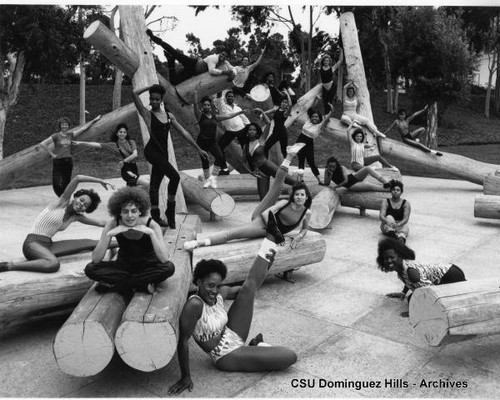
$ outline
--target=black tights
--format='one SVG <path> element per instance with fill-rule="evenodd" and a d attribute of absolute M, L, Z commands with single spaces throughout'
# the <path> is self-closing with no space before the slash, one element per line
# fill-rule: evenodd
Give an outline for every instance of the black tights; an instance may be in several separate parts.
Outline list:
<path fill-rule="evenodd" d="M 302 134 L 300 134 L 298 138 L 296 143 L 304 143 L 306 144 L 299 152 L 297 156 L 298 158 L 299 169 L 305 169 L 305 161 L 307 160 L 308 163 L 314 176 L 319 176 L 320 174 L 318 169 L 315 163 L 314 150 L 314 139 Z"/>
<path fill-rule="evenodd" d="M 199 135 L 196 141 L 199 147 L 206 151 L 211 153 L 215 157 L 214 165 L 220 167 L 225 163 L 223 153 L 218 143 L 215 138 L 210 139 L 208 138 L 204 138 Z M 200 156 L 202 164 L 202 168 L 205 170 L 209 169 L 210 165 L 208 159 Z"/>
<path fill-rule="evenodd" d="M 168 162 L 168 154 L 159 151 L 149 150 L 146 149 L 144 153 L 147 161 L 152 165 L 149 190 L 151 205 L 153 207 L 158 207 L 159 201 L 159 189 L 164 176 L 169 178 L 168 189 L 168 195 L 175 197 L 180 180 L 179 172 Z"/>
<path fill-rule="evenodd" d="M 63 158 L 56 158 L 53 160 L 52 183 L 55 194 L 59 197 L 61 196 L 71 180 L 73 165 L 73 161 L 71 157 L 65 157 Z"/>

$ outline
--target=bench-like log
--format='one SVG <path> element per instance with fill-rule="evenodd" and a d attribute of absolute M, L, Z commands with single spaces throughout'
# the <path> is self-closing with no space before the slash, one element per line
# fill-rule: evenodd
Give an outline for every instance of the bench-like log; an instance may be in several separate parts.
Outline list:
<path fill-rule="evenodd" d="M 409 316 L 411 324 L 419 335 L 425 338 L 431 346 L 439 346 L 447 336 L 464 335 L 495 334 L 500 333 L 500 291 L 498 282 L 490 280 L 468 281 L 450 284 L 424 287 L 414 291 L 409 307 Z"/>
<path fill-rule="evenodd" d="M 249 240 L 237 241 L 215 246 L 201 247 L 193 250 L 192 263 L 194 267 L 201 259 L 218 259 L 224 262 L 228 269 L 228 273 L 224 283 L 232 283 L 244 281 L 253 262 L 258 253 L 263 239 L 253 239 Z M 270 274 L 274 274 L 288 271 L 306 265 L 317 263 L 323 260 L 326 250 L 326 246 L 324 238 L 321 234 L 314 232 L 308 232 L 296 249 L 291 249 L 290 245 L 292 237 L 287 235 L 285 245 L 279 247 L 273 264 L 270 270 Z"/>
<path fill-rule="evenodd" d="M 309 220 L 309 226 L 313 229 L 325 229 L 330 223 L 336 209 L 340 203 L 341 199 L 338 191 L 331 188 L 325 187 L 313 198 L 311 206 L 311 216 Z"/>
<path fill-rule="evenodd" d="M 500 219 L 500 196 L 488 195 L 478 195 L 475 197 L 474 208 L 474 217 L 479 218 Z"/>
<path fill-rule="evenodd" d="M 341 194 L 341 205 L 347 207 L 351 207 L 363 209 L 380 210 L 381 205 L 383 201 L 389 197 L 388 192 L 377 192 L 373 191 L 367 192 L 357 192 L 347 191 Z"/>
<path fill-rule="evenodd" d="M 59 330 L 54 340 L 53 349 L 56 361 L 61 370 L 70 375 L 82 377 L 95 375 L 100 372 L 109 364 L 115 352 L 114 339 L 115 333 L 126 305 L 123 297 L 117 293 L 98 294 L 95 290 L 95 284 L 86 294 L 65 323 Z"/>
<path fill-rule="evenodd" d="M 176 223 L 180 226 L 175 230 L 168 230 L 164 237 L 169 253 L 169 259 L 175 264 L 175 271 L 174 275 L 159 285 L 153 294 L 136 293 L 125 311 L 115 336 L 115 344 L 118 354 L 129 366 L 142 371 L 151 371 L 159 369 L 167 365 L 175 353 L 178 339 L 178 320 L 187 297 L 192 271 L 189 253 L 183 249 L 184 241 L 194 239 L 201 228 L 201 223 L 199 217 L 194 215 L 177 215 Z"/>
<path fill-rule="evenodd" d="M 487 175 L 484 180 L 483 185 L 483 194 L 486 195 L 500 195 L 500 170 L 496 170 L 494 174 L 492 173 Z"/>
<path fill-rule="evenodd" d="M 180 171 L 181 183 L 187 201 L 197 204 L 204 208 L 206 210 L 216 215 L 216 216 L 225 217 L 229 216 L 233 211 L 235 206 L 235 202 L 232 197 L 220 189 L 206 188 L 203 187 L 203 183 L 187 174 Z"/>

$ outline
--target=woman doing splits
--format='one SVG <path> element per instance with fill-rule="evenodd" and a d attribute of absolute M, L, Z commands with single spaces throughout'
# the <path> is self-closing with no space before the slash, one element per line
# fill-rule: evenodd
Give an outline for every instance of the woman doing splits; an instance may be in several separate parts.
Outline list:
<path fill-rule="evenodd" d="M 336 88 L 334 85 L 334 75 L 335 71 L 339 68 L 343 61 L 343 50 L 339 47 L 339 57 L 337 62 L 332 67 L 332 57 L 328 54 L 324 55 L 321 59 L 320 64 L 320 76 L 322 87 L 322 100 L 324 108 L 324 114 L 328 113 L 330 108 L 328 104 L 333 103 L 334 95 Z"/>
<path fill-rule="evenodd" d="M 151 203 L 151 217 L 162 227 L 169 227 L 175 230 L 175 198 L 180 179 L 179 173 L 168 160 L 168 137 L 172 126 L 199 152 L 200 156 L 207 158 L 208 154 L 198 146 L 191 136 L 176 120 L 173 115 L 161 108 L 161 104 L 166 91 L 160 84 L 155 84 L 144 88 L 133 90 L 133 97 L 136 108 L 143 119 L 149 131 L 150 138 L 144 149 L 144 154 L 147 161 L 152 165 L 149 190 Z M 165 214 L 167 218 L 168 224 L 160 219 L 159 200 L 159 189 L 164 176 L 169 177 L 167 208 Z M 142 102 L 139 95 L 149 90 L 151 110 L 147 109 Z"/>
<path fill-rule="evenodd" d="M 390 180 L 390 188 L 391 198 L 388 198 L 387 201 L 383 201 L 380 209 L 379 218 L 381 222 L 381 231 L 388 236 L 399 240 L 404 244 L 409 233 L 409 229 L 407 224 L 411 213 L 411 206 L 409 201 L 401 198 L 404 186 L 402 182 L 398 180 Z"/>
<path fill-rule="evenodd" d="M 70 182 L 58 200 L 48 205 L 37 217 L 31 230 L 24 242 L 22 250 L 25 257 L 28 261 L 12 262 L 0 262 L 0 272 L 11 271 L 29 271 L 49 273 L 59 271 L 60 263 L 57 257 L 94 249 L 98 241 L 89 239 L 67 240 L 53 242 L 52 237 L 58 232 L 66 229 L 71 223 L 76 222 L 97 226 L 105 226 L 105 221 L 88 218 L 83 214 L 93 212 L 101 201 L 99 196 L 93 189 L 81 189 L 75 192 L 79 184 L 85 182 L 93 182 L 101 184 L 105 188 L 110 187 L 114 189 L 112 185 L 101 179 L 77 174 Z"/>
<path fill-rule="evenodd" d="M 349 173 L 348 169 L 341 165 L 335 157 L 332 156 L 327 159 L 324 178 L 324 185 L 329 186 L 332 180 L 335 184 L 334 189 L 342 187 L 349 188 L 360 182 L 369 175 L 373 177 L 383 184 L 383 189 L 388 189 L 390 186 L 390 182 L 377 172 L 371 167 L 364 167 L 354 173 Z M 379 190 L 376 186 L 374 189 Z"/>
<path fill-rule="evenodd" d="M 227 270 L 225 264 L 218 260 L 202 260 L 196 265 L 193 275 L 193 283 L 198 286 L 198 291 L 188 299 L 181 313 L 179 326 L 180 334 L 177 350 L 181 374 L 181 379 L 169 389 L 169 393 L 178 394 L 187 389 L 192 391 L 193 385 L 190 372 L 188 340 L 192 336 L 201 349 L 210 356 L 218 370 L 234 372 L 251 372 L 285 370 L 297 361 L 297 354 L 284 346 L 271 346 L 263 342 L 261 333 L 246 345 L 253 316 L 255 294 L 264 281 L 273 261 L 276 250 L 276 240 L 269 225 L 267 235 L 243 285 L 237 287 L 220 286 L 226 276 Z M 224 306 L 224 299 L 235 299 L 227 313 Z"/>
<path fill-rule="evenodd" d="M 400 241 L 392 238 L 387 238 L 380 241 L 378 245 L 378 256 L 376 260 L 379 268 L 384 272 L 396 272 L 399 278 L 405 285 L 402 292 L 391 293 L 387 294 L 388 297 L 404 299 L 409 290 L 413 291 L 418 288 L 433 285 L 440 285 L 458 282 L 466 280 L 463 271 L 457 266 L 451 263 L 423 263 L 415 261 L 415 252 Z M 408 316 L 408 313 L 403 313 L 402 316 Z M 411 295 L 407 298 L 409 303 Z"/>
<path fill-rule="evenodd" d="M 251 222 L 240 227 L 225 231 L 214 233 L 209 238 L 189 241 L 184 242 L 184 249 L 189 250 L 202 246 L 218 245 L 236 239 L 265 237 L 266 233 L 266 228 L 271 220 L 272 225 L 277 225 L 281 233 L 276 235 L 281 236 L 294 230 L 300 226 L 301 228 L 299 234 L 292 240 L 291 247 L 295 248 L 307 233 L 308 227 L 308 223 L 311 213 L 310 208 L 312 199 L 309 190 L 304 182 L 297 183 L 293 186 L 289 200 L 284 200 L 277 203 L 289 166 L 294 156 L 303 144 L 297 144 L 289 147 L 287 157 L 279 168 L 272 186 L 267 194 L 254 211 L 251 218 Z M 282 236 L 280 242 L 285 241 Z"/>
<path fill-rule="evenodd" d="M 85 273 L 91 279 L 100 283 L 95 287 L 98 292 L 116 291 L 125 295 L 130 293 L 134 289 L 150 293 L 154 291 L 155 285 L 165 280 L 174 273 L 175 267 L 168 259 L 168 253 L 162 235 L 161 227 L 148 216 L 150 205 L 147 193 L 140 188 L 124 187 L 115 192 L 108 201 L 108 211 L 113 218 L 106 223 L 100 239 L 92 254 L 92 262 L 86 266 Z M 119 247 L 117 261 L 102 261 L 113 236 L 116 237 Z"/>
<path fill-rule="evenodd" d="M 359 103 L 356 93 L 358 89 L 354 82 L 350 81 L 344 86 L 343 91 L 343 114 L 341 117 L 341 121 L 346 125 L 350 125 L 353 121 L 360 125 L 365 126 L 376 136 L 385 138 L 386 137 L 384 133 L 380 132 L 373 122 L 358 113 Z"/>

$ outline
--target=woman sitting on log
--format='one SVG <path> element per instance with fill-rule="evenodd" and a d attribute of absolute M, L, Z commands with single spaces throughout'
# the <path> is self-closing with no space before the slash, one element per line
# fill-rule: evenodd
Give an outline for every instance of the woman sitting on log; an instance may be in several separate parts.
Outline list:
<path fill-rule="evenodd" d="M 347 135 L 350 143 L 351 155 L 351 168 L 355 171 L 361 170 L 364 166 L 368 166 L 376 162 L 380 162 L 384 168 L 388 168 L 398 170 L 390 164 L 388 162 L 385 158 L 378 154 L 366 157 L 365 152 L 366 149 L 372 149 L 376 147 L 375 144 L 370 145 L 365 142 L 365 134 L 360 126 L 353 122 L 347 129 Z"/>
<path fill-rule="evenodd" d="M 301 226 L 300 233 L 292 240 L 291 247 L 293 248 L 297 247 L 301 239 L 306 235 L 308 228 L 308 223 L 311 213 L 310 208 L 312 199 L 308 187 L 302 182 L 297 183 L 293 186 L 289 200 L 284 200 L 277 203 L 291 161 L 303 144 L 297 144 L 288 147 L 288 153 L 286 158 L 278 169 L 272 186 L 264 198 L 255 209 L 251 217 L 252 221 L 240 227 L 225 231 L 215 233 L 205 239 L 192 240 L 184 242 L 184 249 L 191 250 L 198 247 L 222 244 L 235 239 L 264 237 L 269 221 L 278 226 L 281 234 L 285 234 Z M 284 242 L 282 235 L 280 242 Z"/>
<path fill-rule="evenodd" d="M 94 249 L 99 241 L 87 239 L 66 240 L 53 242 L 52 238 L 58 232 L 66 229 L 71 223 L 76 222 L 97 226 L 104 226 L 106 222 L 89 218 L 83 213 L 92 213 L 101 201 L 99 196 L 93 189 L 84 189 L 76 190 L 80 183 L 89 182 L 99 183 L 107 190 L 109 186 L 114 189 L 112 185 L 101 179 L 77 174 L 70 182 L 58 200 L 48 205 L 39 215 L 35 221 L 30 233 L 24 241 L 22 250 L 27 261 L 13 262 L 0 262 L 0 272 L 11 271 L 28 271 L 49 273 L 59 271 L 60 263 L 57 257 Z"/>
<path fill-rule="evenodd" d="M 191 335 L 200 348 L 210 356 L 218 370 L 233 372 L 254 372 L 284 370 L 296 362 L 298 356 L 291 350 L 282 346 L 272 346 L 263 342 L 262 335 L 258 335 L 246 345 L 253 316 L 253 309 L 255 294 L 264 281 L 273 261 L 276 250 L 276 242 L 280 240 L 274 233 L 278 228 L 269 224 L 266 237 L 243 285 L 235 287 L 221 286 L 227 272 L 225 264 L 218 260 L 202 260 L 196 265 L 193 275 L 193 283 L 197 285 L 198 291 L 187 300 L 181 313 L 179 327 L 179 338 L 177 350 L 181 374 L 181 379 L 169 389 L 169 394 L 178 394 L 187 389 L 191 391 L 193 387 L 190 371 L 188 342 Z M 234 300 L 227 313 L 224 307 L 224 299 Z"/>
<path fill-rule="evenodd" d="M 369 175 L 373 177 L 383 184 L 383 189 L 388 189 L 390 186 L 390 182 L 377 172 L 371 167 L 363 167 L 356 172 L 352 173 L 346 168 L 340 164 L 338 160 L 333 155 L 327 159 L 324 175 L 324 185 L 329 186 L 332 181 L 336 184 L 333 188 L 336 189 L 342 187 L 349 188 L 361 182 Z M 372 185 L 374 190 L 381 190 L 382 188 Z M 364 183 L 365 186 L 369 184 Z"/>
<path fill-rule="evenodd" d="M 379 268 L 384 272 L 396 272 L 399 278 L 405 285 L 402 292 L 391 293 L 387 294 L 387 297 L 404 299 L 409 290 L 413 291 L 417 288 L 432 285 L 439 285 L 458 282 L 466 280 L 463 272 L 457 265 L 450 263 L 423 263 L 415 261 L 415 252 L 400 241 L 392 238 L 387 238 L 380 241 L 378 245 L 378 256 L 376 260 Z M 403 313 L 402 316 L 408 316 L 408 313 Z M 407 298 L 409 303 L 411 295 Z"/>
<path fill-rule="evenodd" d="M 404 244 L 409 233 L 409 229 L 407 224 L 410 216 L 411 206 L 407 200 L 401 198 L 404 186 L 402 182 L 398 180 L 390 180 L 390 188 L 391 198 L 388 198 L 387 201 L 382 202 L 379 217 L 381 221 L 381 231 L 388 236 L 399 240 Z"/>
<path fill-rule="evenodd" d="M 325 54 L 321 59 L 320 64 L 320 76 L 322 87 L 322 100 L 324 108 L 324 114 L 328 113 L 330 108 L 328 104 L 333 103 L 336 87 L 334 84 L 334 77 L 335 71 L 337 71 L 343 61 L 343 51 L 341 47 L 338 50 L 339 57 L 337 62 L 333 66 L 332 58 L 329 54 Z"/>
<path fill-rule="evenodd" d="M 353 121 L 360 125 L 365 126 L 376 136 L 386 138 L 385 134 L 379 131 L 375 124 L 365 117 L 359 114 L 358 115 L 359 101 L 356 93 L 358 89 L 355 83 L 350 81 L 343 87 L 343 114 L 341 117 L 341 121 L 346 125 L 350 125 Z"/>
<path fill-rule="evenodd" d="M 155 84 L 150 86 L 139 89 L 133 90 L 133 97 L 136 108 L 143 119 L 150 134 L 150 138 L 144 149 L 144 154 L 147 161 L 152 165 L 149 190 L 151 203 L 151 217 L 162 227 L 169 227 L 175 230 L 175 198 L 180 179 L 179 173 L 168 160 L 168 140 L 171 126 L 182 135 L 199 153 L 201 157 L 208 158 L 208 154 L 202 150 L 187 131 L 180 125 L 172 114 L 161 108 L 161 104 L 166 91 L 160 84 Z M 169 177 L 167 207 L 165 214 L 167 218 L 168 224 L 160 219 L 159 200 L 159 189 L 164 176 Z M 149 91 L 151 110 L 145 107 L 139 96 L 145 91 Z"/>
<path fill-rule="evenodd" d="M 98 292 L 116 291 L 125 295 L 130 294 L 133 289 L 153 294 L 156 285 L 174 274 L 175 267 L 168 259 L 168 252 L 164 243 L 161 228 L 148 214 L 150 209 L 150 204 L 147 193 L 140 188 L 124 187 L 115 192 L 108 201 L 108 211 L 113 218 L 106 223 L 100 239 L 92 254 L 92 262 L 86 266 L 85 273 L 91 279 L 100 283 L 95 287 Z M 113 237 L 117 239 L 119 249 L 116 261 L 102 261 Z"/>

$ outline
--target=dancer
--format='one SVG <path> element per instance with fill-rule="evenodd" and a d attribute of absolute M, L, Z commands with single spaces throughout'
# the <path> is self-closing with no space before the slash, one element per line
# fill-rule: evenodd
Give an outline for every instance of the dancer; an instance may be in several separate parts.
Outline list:
<path fill-rule="evenodd" d="M 409 201 L 401 198 L 404 188 L 404 186 L 402 182 L 398 180 L 392 180 L 390 183 L 390 188 L 391 197 L 382 203 L 379 215 L 379 219 L 381 220 L 381 231 L 388 236 L 400 240 L 404 245 L 409 233 L 409 229 L 407 224 L 411 213 L 411 206 Z"/>
<path fill-rule="evenodd" d="M 78 222 L 89 225 L 104 226 L 106 221 L 92 219 L 84 215 L 84 213 L 92 213 L 101 201 L 99 196 L 93 189 L 84 189 L 76 190 L 80 183 L 89 182 L 99 183 L 107 190 L 109 186 L 114 190 L 114 186 L 101 179 L 77 174 L 70 182 L 58 200 L 48 205 L 39 215 L 36 219 L 30 233 L 24 241 L 22 250 L 27 261 L 13 262 L 0 262 L 0 272 L 11 271 L 26 271 L 52 273 L 58 271 L 60 267 L 60 263 L 57 257 L 94 249 L 98 241 L 89 239 L 67 240 L 53 242 L 52 238 L 58 232 L 64 230 L 73 222 Z"/>
<path fill-rule="evenodd" d="M 297 139 L 297 143 L 305 143 L 305 147 L 298 153 L 299 168 L 297 172 L 300 180 L 304 179 L 303 178 L 306 158 L 312 172 L 320 185 L 324 185 L 320 178 L 320 173 L 315 163 L 314 150 L 314 141 L 321 133 L 323 129 L 329 121 L 330 118 L 333 112 L 333 105 L 329 103 L 330 109 L 329 113 L 322 118 L 321 113 L 313 108 L 309 108 L 307 112 L 309 117 L 305 124 L 303 125 L 301 133 Z"/>
<path fill-rule="evenodd" d="M 162 227 L 169 227 L 175 230 L 175 198 L 180 179 L 179 173 L 168 160 L 168 137 L 172 126 L 199 152 L 200 156 L 207 158 L 208 154 L 198 146 L 189 133 L 180 125 L 172 114 L 162 109 L 161 104 L 166 91 L 159 83 L 142 88 L 133 91 L 133 97 L 136 108 L 147 126 L 150 138 L 144 149 L 144 154 L 147 161 L 152 165 L 150 181 L 151 217 Z M 168 224 L 160 219 L 159 200 L 159 190 L 161 182 L 164 176 L 169 178 L 166 215 Z M 145 107 L 139 96 L 145 91 L 149 91 L 151 110 Z"/>
<path fill-rule="evenodd" d="M 198 121 L 200 132 L 197 138 L 196 142 L 200 148 L 212 154 L 216 158 L 210 175 L 210 168 L 209 161 L 206 157 L 201 157 L 202 166 L 205 179 L 204 188 L 217 188 L 217 178 L 224 163 L 224 156 L 222 151 L 216 138 L 217 126 L 217 122 L 226 120 L 244 114 L 245 110 L 240 110 L 230 114 L 224 115 L 218 115 L 213 112 L 213 107 L 212 100 L 208 97 L 204 97 L 201 101 L 201 111 L 198 105 L 198 92 L 196 88 L 194 92 L 195 102 L 194 109 L 195 115 Z"/>
<path fill-rule="evenodd" d="M 121 176 L 128 186 L 137 186 L 139 177 L 138 167 L 136 161 L 138 154 L 136 142 L 130 138 L 127 124 L 123 123 L 119 123 L 116 127 L 111 137 L 112 142 L 105 143 L 93 142 L 86 142 L 74 141 L 74 145 L 86 145 L 93 148 L 104 149 L 111 152 L 111 153 L 120 155 L 122 159 L 119 163 L 121 171 Z"/>
<path fill-rule="evenodd" d="M 339 68 L 343 61 L 343 51 L 340 47 L 338 51 L 339 56 L 338 61 L 332 67 L 332 59 L 330 55 L 326 54 L 321 58 L 320 65 L 320 76 L 322 87 L 322 98 L 324 109 L 325 114 L 329 112 L 329 104 L 334 102 L 333 101 L 336 88 L 334 85 L 334 74 Z"/>
<path fill-rule="evenodd" d="M 254 64 L 250 64 L 250 60 L 248 56 L 242 56 L 242 65 L 234 67 L 236 72 L 233 81 L 233 87 L 232 89 L 234 93 L 243 97 L 247 97 L 248 95 L 244 88 L 246 82 L 250 74 L 261 62 L 267 46 L 264 46 L 258 58 Z"/>
<path fill-rule="evenodd" d="M 176 85 L 194 76 L 208 71 L 212 76 L 227 75 L 227 81 L 232 81 L 235 76 L 235 68 L 227 61 L 228 55 L 227 50 L 223 50 L 219 53 L 213 54 L 208 56 L 203 59 L 199 58 L 194 58 L 187 56 L 181 51 L 176 49 L 156 36 L 148 29 L 146 33 L 154 43 L 158 44 L 164 49 L 164 53 L 167 59 L 169 67 L 169 79 L 172 84 Z M 175 59 L 183 66 L 183 70 L 177 73 L 175 69 Z"/>
<path fill-rule="evenodd" d="M 196 265 L 193 275 L 193 283 L 199 287 L 197 293 L 189 297 L 181 313 L 179 327 L 180 333 L 177 348 L 181 377 L 169 390 L 169 394 L 178 394 L 187 389 L 192 391 L 193 385 L 190 369 L 188 341 L 191 335 L 203 351 L 207 352 L 218 370 L 233 372 L 254 372 L 284 370 L 296 362 L 298 356 L 291 350 L 282 346 L 272 346 L 263 342 L 261 333 L 247 345 L 244 345 L 248 337 L 253 316 L 255 294 L 264 281 L 273 262 L 276 251 L 276 238 L 274 233 L 277 227 L 269 225 L 266 237 L 263 241 L 259 252 L 242 286 L 220 286 L 227 274 L 227 268 L 224 263 L 218 260 L 202 260 Z M 226 313 L 224 306 L 224 299 L 235 300 Z"/>
<path fill-rule="evenodd" d="M 359 114 L 358 115 L 359 102 L 356 93 L 358 89 L 357 85 L 353 81 L 349 81 L 343 88 L 343 115 L 341 116 L 341 120 L 345 125 L 349 125 L 353 122 L 355 122 L 362 126 L 366 126 L 376 137 L 380 137 L 384 138 L 386 137 L 384 133 L 380 132 L 373 122 Z"/>
<path fill-rule="evenodd" d="M 73 131 L 69 130 L 70 126 L 70 122 L 69 118 L 63 117 L 58 119 L 58 124 L 60 131 L 51 135 L 51 136 L 40 143 L 39 146 L 50 155 L 53 159 L 52 184 L 54 192 L 59 198 L 62 195 L 71 180 L 73 167 L 72 146 L 74 139 L 89 129 L 96 122 L 102 117 L 99 115 L 87 124 Z M 53 149 L 48 148 L 52 143 Z M 85 142 L 80 143 L 85 144 Z"/>
<path fill-rule="evenodd" d="M 100 239 L 92 254 L 92 262 L 86 266 L 85 273 L 90 279 L 99 282 L 95 289 L 100 292 L 116 291 L 128 296 L 133 290 L 154 293 L 155 286 L 174 274 L 175 266 L 168 260 L 168 252 L 164 242 L 160 226 L 149 216 L 150 203 L 147 193 L 140 188 L 124 187 L 115 192 L 110 198 L 108 204 L 108 211 L 112 218 L 106 223 Z M 116 237 L 119 247 L 118 255 L 116 261 L 102 261 L 110 244 L 112 237 Z"/>
<path fill-rule="evenodd" d="M 418 288 L 433 285 L 440 285 L 464 281 L 466 280 L 463 272 L 459 267 L 451 263 L 423 263 L 415 261 L 415 252 L 400 241 L 392 238 L 387 238 L 380 241 L 378 245 L 378 252 L 377 263 L 379 268 L 384 272 L 396 272 L 399 278 L 405 285 L 402 292 L 390 293 L 386 295 L 389 297 L 404 300 L 408 291 L 413 291 Z M 407 317 L 409 313 L 405 312 L 400 315 Z M 408 301 L 412 298 L 410 294 Z"/>
<path fill-rule="evenodd" d="M 267 86 L 270 91 L 271 97 L 274 105 L 279 106 L 281 102 L 281 101 L 285 96 L 285 91 L 279 90 L 275 85 L 275 76 L 274 72 L 271 71 L 264 75 L 263 83 Z"/>
<path fill-rule="evenodd" d="M 354 122 L 349 125 L 347 131 L 347 135 L 349 139 L 351 152 L 351 167 L 354 171 L 358 171 L 364 167 L 365 165 L 368 166 L 376 162 L 380 162 L 384 168 L 390 168 L 388 169 L 399 170 L 388 163 L 388 161 L 380 155 L 376 154 L 368 157 L 365 156 L 365 149 L 372 149 L 376 147 L 374 144 L 372 145 L 365 143 L 365 134 L 360 126 Z"/>
<path fill-rule="evenodd" d="M 324 185 L 329 186 L 332 180 L 336 185 L 332 188 L 336 189 L 342 187 L 344 187 L 348 189 L 360 182 L 369 175 L 373 177 L 383 184 L 383 189 L 388 189 L 390 186 L 390 182 L 377 172 L 371 167 L 367 166 L 354 173 L 350 173 L 348 169 L 341 165 L 337 159 L 333 156 L 332 156 L 327 159 L 324 176 Z"/>
<path fill-rule="evenodd" d="M 198 247 L 222 244 L 235 239 L 264 237 L 269 221 L 276 221 L 278 227 L 281 233 L 284 234 L 291 232 L 300 226 L 300 233 L 292 240 L 291 247 L 296 248 L 306 234 L 308 229 L 308 222 L 311 214 L 310 207 L 312 200 L 309 190 L 304 182 L 297 183 L 292 187 L 292 191 L 289 199 L 275 203 L 278 199 L 287 174 L 288 168 L 303 144 L 296 144 L 287 148 L 288 152 L 287 156 L 277 171 L 272 187 L 253 212 L 251 222 L 239 227 L 226 231 L 218 232 L 205 239 L 192 240 L 184 242 L 184 247 L 187 251 Z M 284 238 L 281 237 L 279 242 L 283 242 Z"/>
<path fill-rule="evenodd" d="M 286 98 L 282 99 L 280 105 L 276 106 L 269 110 L 265 112 L 266 116 L 269 113 L 274 112 L 273 116 L 274 126 L 272 132 L 266 139 L 264 148 L 266 156 L 267 157 L 270 149 L 274 144 L 278 142 L 280 143 L 280 147 L 283 157 L 286 157 L 286 149 L 288 145 L 288 135 L 287 130 L 285 126 L 285 122 L 291 112 L 291 100 L 290 96 L 286 90 L 285 92 Z"/>
<path fill-rule="evenodd" d="M 398 109 L 398 117 L 389 127 L 385 132 L 386 135 L 395 125 L 401 137 L 402 141 L 406 144 L 419 149 L 427 153 L 431 153 L 437 156 L 442 156 L 443 154 L 435 150 L 429 148 L 421 143 L 420 142 L 419 136 L 427 130 L 422 127 L 410 132 L 409 124 L 413 119 L 427 110 L 428 106 L 426 105 L 423 109 L 416 112 L 410 116 L 406 117 L 406 109 Z"/>

